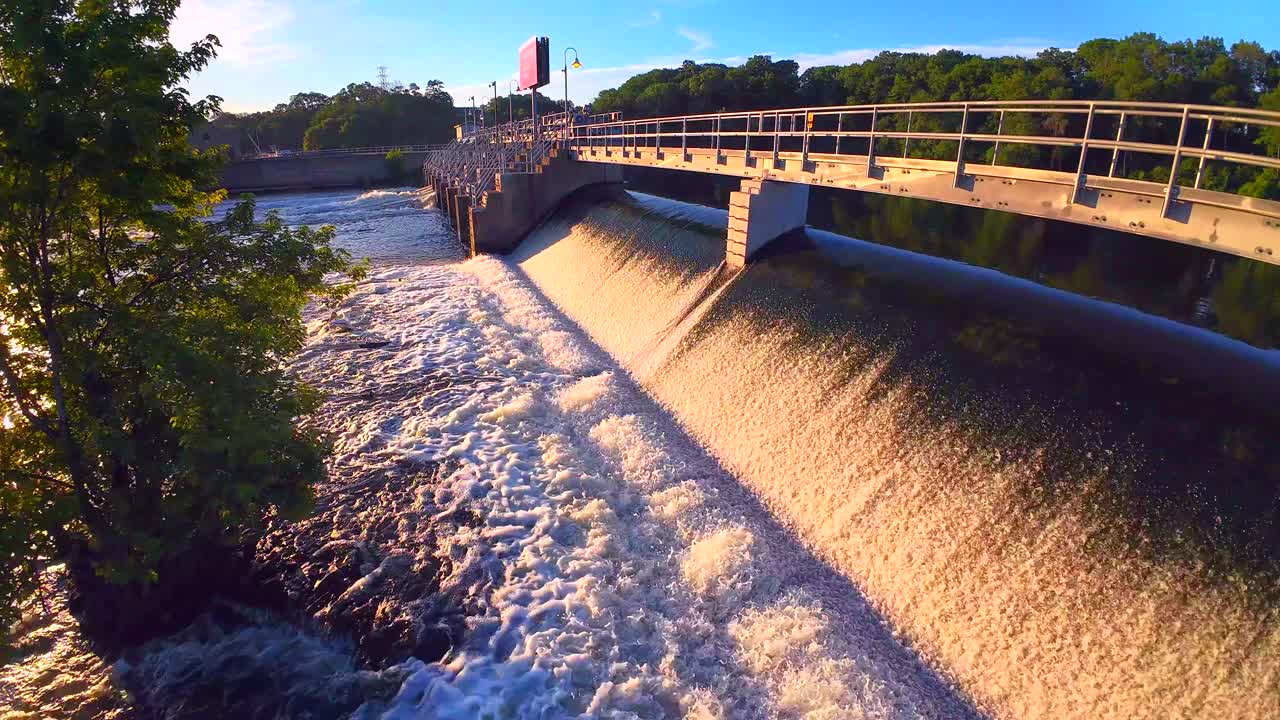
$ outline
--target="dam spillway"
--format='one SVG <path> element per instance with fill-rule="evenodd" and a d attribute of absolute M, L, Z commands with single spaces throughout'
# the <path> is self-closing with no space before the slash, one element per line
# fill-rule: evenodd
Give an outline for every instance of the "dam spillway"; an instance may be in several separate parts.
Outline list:
<path fill-rule="evenodd" d="M 1274 354 L 1202 331 L 973 268 L 812 231 L 797 233 L 739 273 L 723 266 L 725 213 L 642 196 L 572 201 L 524 241 L 510 261 L 610 354 L 808 546 L 854 582 L 901 632 L 984 708 L 1000 718 L 1209 717 L 1270 718 L 1280 712 L 1280 628 L 1276 616 L 1275 519 L 1280 453 L 1273 440 L 1280 364 Z"/>

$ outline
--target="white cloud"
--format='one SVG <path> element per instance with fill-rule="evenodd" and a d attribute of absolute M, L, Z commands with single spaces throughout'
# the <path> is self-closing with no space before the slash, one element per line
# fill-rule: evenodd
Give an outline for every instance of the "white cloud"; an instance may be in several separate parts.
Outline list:
<path fill-rule="evenodd" d="M 690 51 L 694 53 L 702 52 L 714 46 L 711 36 L 708 33 L 681 26 L 677 29 L 677 33 L 681 36 L 690 41 L 693 45 Z"/>
<path fill-rule="evenodd" d="M 799 63 L 801 71 L 813 66 L 836 65 L 846 65 L 866 61 L 885 51 L 905 53 L 925 53 L 930 54 L 947 49 L 988 57 L 1009 56 L 1031 57 L 1050 46 L 1050 43 L 1024 42 L 1019 41 L 1007 44 L 943 44 L 893 48 L 870 48 L 841 50 L 828 53 L 799 53 L 788 56 Z"/>
<path fill-rule="evenodd" d="M 662 19 L 662 15 L 660 11 L 656 9 L 651 9 L 648 15 L 643 19 L 635 22 L 631 24 L 631 27 L 639 28 L 642 27 L 651 27 L 660 23 Z"/>
<path fill-rule="evenodd" d="M 179 8 L 170 29 L 170 40 L 181 49 L 209 34 L 217 35 L 221 44 L 217 62 L 224 62 L 238 69 L 260 67 L 296 58 L 298 53 L 293 46 L 280 40 L 296 14 L 288 2 L 261 0 L 185 0 Z"/>

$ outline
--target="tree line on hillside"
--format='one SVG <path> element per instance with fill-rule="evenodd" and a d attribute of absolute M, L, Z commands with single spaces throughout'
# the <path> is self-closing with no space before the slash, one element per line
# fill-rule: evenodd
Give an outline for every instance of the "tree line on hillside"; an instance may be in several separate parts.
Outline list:
<path fill-rule="evenodd" d="M 1280 51 L 1267 51 L 1255 42 L 1238 42 L 1228 48 L 1220 38 L 1168 42 L 1150 33 L 1137 33 L 1121 40 L 1097 39 L 1083 43 L 1075 51 L 1050 48 L 1033 57 L 984 57 L 953 50 L 925 53 L 882 52 L 873 59 L 844 66 L 817 66 L 800 73 L 797 62 L 755 55 L 739 67 L 687 61 L 679 68 L 654 70 L 634 76 L 617 88 L 603 91 L 593 105 L 596 111 L 621 111 L 629 117 L 807 106 L 964 100 L 1067 99 L 1102 99 L 1179 102 L 1254 107 L 1267 104 L 1280 110 Z"/>
<path fill-rule="evenodd" d="M 424 88 L 415 84 L 384 87 L 367 82 L 350 84 L 331 97 L 317 92 L 298 93 L 269 111 L 241 114 L 223 113 L 214 120 L 215 125 L 236 130 L 240 135 L 240 152 L 252 153 L 271 149 L 309 150 L 386 145 L 439 143 L 449 141 L 454 135 L 453 127 L 457 121 L 453 101 L 439 80 L 430 80 Z"/>
<path fill-rule="evenodd" d="M 440 80 L 430 80 L 424 88 L 414 84 L 385 87 L 367 82 L 350 84 L 331 97 L 319 92 L 302 92 L 266 111 L 239 114 L 222 113 L 213 120 L 213 125 L 234 130 L 239 134 L 238 150 L 244 154 L 272 150 L 314 150 L 385 145 L 446 143 L 455 136 L 454 126 L 464 118 Z M 478 106 L 477 115 L 484 117 L 484 124 L 526 119 L 532 114 L 529 95 L 491 97 Z M 537 97 L 537 110 L 540 116 L 564 111 L 565 103 L 540 93 Z"/>
<path fill-rule="evenodd" d="M 1033 57 L 984 57 L 953 50 L 925 53 L 884 52 L 867 61 L 843 66 L 815 66 L 800 73 L 797 62 L 756 55 L 740 66 L 686 61 L 679 68 L 657 69 L 634 76 L 617 88 L 602 91 L 592 106 L 594 112 L 618 111 L 628 118 L 792 107 L 945 101 L 1098 99 L 1210 104 L 1280 110 L 1280 51 L 1269 51 L 1254 42 L 1237 42 L 1229 47 L 1219 38 L 1169 42 L 1146 32 L 1120 39 L 1094 39 L 1073 50 L 1048 49 Z M 1230 189 L 1254 196 L 1280 198 L 1280 171 L 1230 167 L 1210 162 L 1204 186 L 1213 189 Z M 1008 116 L 1003 125 L 1004 134 L 1082 136 L 1084 117 L 1049 113 Z M 1262 147 L 1271 156 L 1280 156 L 1280 130 L 1221 123 L 1215 130 L 1213 148 Z M 1079 156 L 1076 150 L 1002 145 L 1000 160 L 1009 164 L 1066 168 Z M 1161 181 L 1168 179 L 1168 159 L 1126 158 L 1126 176 Z M 1176 140 L 1177 123 L 1130 123 L 1125 138 L 1167 142 Z M 956 142 L 911 142 L 912 157 L 955 158 Z M 959 123 L 958 112 L 954 118 L 943 115 L 915 116 L 913 130 L 955 131 Z M 970 119 L 969 130 L 995 132 L 998 119 L 991 112 Z M 965 159 L 990 161 L 995 148 L 973 143 Z M 880 119 L 882 129 L 905 129 L 905 117 L 892 116 Z M 1194 177 L 1196 161 L 1187 159 L 1179 169 L 1179 179 Z M 885 140 L 878 152 L 901 151 L 901 141 Z M 1094 137 L 1116 131 L 1112 128 L 1094 126 Z M 1189 132 L 1204 133 L 1202 124 Z"/>
<path fill-rule="evenodd" d="M 494 98 L 490 98 L 480 106 L 486 124 L 493 124 L 496 118 L 498 123 L 507 123 L 513 118 L 517 121 L 528 119 L 531 114 L 532 104 L 528 95 L 505 95 Z M 564 101 L 551 98 L 540 92 L 536 97 L 538 117 L 564 112 L 566 105 Z"/>

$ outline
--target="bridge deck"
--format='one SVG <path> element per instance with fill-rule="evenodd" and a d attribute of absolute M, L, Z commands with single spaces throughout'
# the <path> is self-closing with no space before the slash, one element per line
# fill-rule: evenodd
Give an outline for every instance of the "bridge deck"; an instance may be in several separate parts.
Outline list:
<path fill-rule="evenodd" d="M 593 124 L 571 128 L 561 140 L 574 160 L 654 167 L 823 186 L 919 198 L 1112 228 L 1280 264 L 1280 202 L 1202 188 L 1208 163 L 1280 169 L 1280 158 L 1212 148 L 1214 130 L 1235 126 L 1280 128 L 1280 113 L 1200 106 L 1145 103 L 1018 102 L 1014 103 L 945 103 L 805 109 L 688 116 Z M 1045 146 L 1074 149 L 1075 171 L 1046 170 L 996 162 L 1002 146 Z M 1127 153 L 1164 157 L 1171 167 L 1183 169 L 1189 160 L 1196 166 L 1194 182 L 1182 186 L 1182 172 L 1172 172 L 1167 183 L 1125 178 L 1115 172 Z M 1077 116 L 1077 136 L 1003 135 L 1006 116 L 1029 113 Z M 1125 127 L 1171 120 L 1177 136 L 1174 142 L 1124 140 Z M 909 143 L 942 140 L 956 144 L 956 161 L 910 157 Z M 885 120 L 905 115 L 908 129 L 914 118 L 959 115 L 959 129 L 948 130 L 935 120 L 927 131 L 909 131 Z M 1000 118 L 995 132 L 970 132 L 980 115 Z M 981 143 L 995 148 L 990 162 L 975 162 L 972 158 Z M 902 154 L 889 155 L 882 150 L 887 141 L 901 141 Z M 1112 137 L 1096 137 L 1107 119 L 1117 126 Z M 1189 144 L 1192 125 L 1200 132 L 1199 143 Z M 1096 166 L 1107 167 L 1107 174 L 1088 171 Z"/>

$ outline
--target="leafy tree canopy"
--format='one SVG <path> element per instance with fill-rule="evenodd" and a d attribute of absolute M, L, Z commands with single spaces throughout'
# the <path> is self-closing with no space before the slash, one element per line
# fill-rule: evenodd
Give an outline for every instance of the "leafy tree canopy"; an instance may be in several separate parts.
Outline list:
<path fill-rule="evenodd" d="M 950 49 L 927 53 L 883 52 L 868 61 L 842 66 L 818 66 L 799 74 L 796 62 L 755 55 L 740 66 L 686 61 L 678 68 L 653 70 L 632 77 L 617 88 L 603 91 L 592 105 L 595 112 L 620 111 L 630 118 L 677 114 L 825 105 L 998 99 L 1114 99 L 1256 106 L 1280 84 L 1280 51 L 1267 51 L 1255 42 L 1238 42 L 1229 47 L 1216 37 L 1170 43 L 1150 33 L 1137 33 L 1121 40 L 1098 39 L 1085 42 L 1073 51 L 1048 48 L 1033 58 L 977 56 Z"/>
<path fill-rule="evenodd" d="M 213 122 L 220 126 L 238 129 L 241 134 L 240 149 L 246 153 L 271 148 L 313 150 L 346 147 L 446 142 L 454 136 L 453 125 L 457 122 L 452 99 L 439 80 L 430 80 L 424 88 L 417 85 L 384 87 L 366 82 L 350 84 L 331 97 L 315 92 L 298 93 L 269 111 L 245 114 L 222 114 Z"/>
<path fill-rule="evenodd" d="M 217 223 L 206 217 L 224 193 L 212 191 L 222 159 L 216 152 L 195 153 L 188 144 L 190 129 L 217 110 L 218 98 L 192 101 L 180 85 L 213 58 L 218 41 L 212 35 L 181 51 L 167 41 L 178 0 L 50 0 L 0 4 L 0 288 L 0 615 L 11 610 L 43 564 L 74 556 L 111 581 L 153 582 L 156 565 L 201 539 L 235 540 L 271 508 L 285 512 L 306 506 L 311 482 L 322 476 L 323 445 L 295 422 L 314 406 L 314 395 L 283 372 L 282 361 L 303 343 L 300 310 L 310 295 L 341 291 L 325 284 L 325 276 L 349 267 L 345 254 L 328 246 L 333 230 L 288 229 L 276 216 L 257 223 L 251 199 Z"/>
<path fill-rule="evenodd" d="M 755 55 L 740 66 L 686 61 L 678 68 L 656 69 L 632 77 L 617 88 L 602 91 L 592 107 L 595 112 L 618 111 L 628 118 L 793 107 L 974 100 L 1081 99 L 1156 101 L 1280 109 L 1280 51 L 1268 51 L 1254 42 L 1238 42 L 1228 47 L 1220 38 L 1168 42 L 1151 33 L 1137 33 L 1121 40 L 1097 39 L 1083 43 L 1076 50 L 1046 49 L 1033 58 L 979 56 L 953 50 L 924 53 L 883 52 L 868 61 L 842 66 L 812 67 L 799 74 L 796 62 Z M 1280 198 L 1280 171 L 1211 164 L 1206 173 L 1205 188 L 1231 190 L 1256 197 Z M 1084 118 L 1060 114 L 1022 114 L 1005 118 L 1004 134 L 1082 135 Z M 1233 150 L 1252 147 L 1280 157 L 1280 129 L 1218 125 L 1213 146 Z M 1072 151 L 1016 145 L 1003 147 L 1000 160 L 1011 164 L 1059 169 L 1073 166 Z M 1127 176 L 1164 182 L 1170 174 L 1169 160 L 1125 156 L 1123 171 Z M 1127 138 L 1172 143 L 1178 127 L 1144 120 L 1129 123 Z M 952 141 L 925 141 L 911 144 L 912 156 L 948 159 L 956 157 L 957 145 Z M 915 130 L 956 130 L 957 117 L 917 116 Z M 999 119 L 990 113 L 973 119 L 972 129 L 994 134 Z M 989 162 L 994 148 L 975 144 L 968 151 L 986 155 L 969 159 Z M 1195 161 L 1187 159 L 1177 171 L 1186 178 L 1195 177 Z M 903 117 L 887 117 L 882 127 L 902 130 Z"/>

